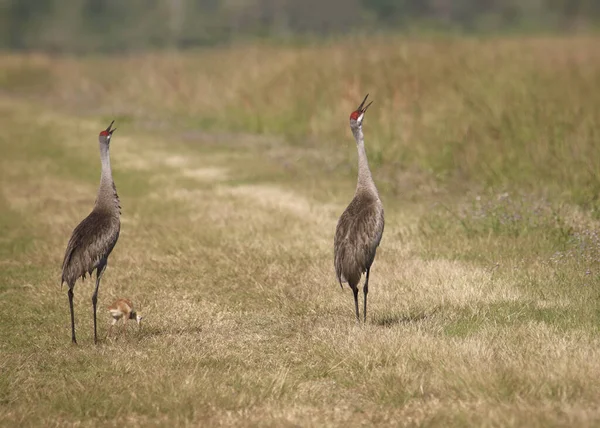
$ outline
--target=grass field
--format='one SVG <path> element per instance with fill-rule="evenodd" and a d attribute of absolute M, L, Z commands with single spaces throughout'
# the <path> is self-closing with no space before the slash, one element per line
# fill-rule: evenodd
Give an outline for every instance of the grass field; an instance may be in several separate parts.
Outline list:
<path fill-rule="evenodd" d="M 413 40 L 389 38 L 340 41 L 316 47 L 245 46 L 184 53 L 139 54 L 126 57 L 53 58 L 40 55 L 1 55 L 0 69 L 0 426 L 513 426 L 597 426 L 600 422 L 600 289 L 600 55 L 598 38 L 566 38 Z M 103 338 L 110 322 L 106 306 L 118 297 L 130 297 L 144 316 L 143 327 L 93 346 L 90 281 L 78 282 L 74 295 L 79 346 L 71 346 L 67 289 L 59 286 L 62 257 L 71 231 L 94 205 L 100 170 L 97 135 L 114 117 L 117 129 L 111 144 L 112 165 L 123 211 L 121 237 L 110 258 L 99 294 L 100 334 Z M 347 117 L 368 91 L 374 102 L 364 122 L 367 151 L 386 211 L 386 230 L 372 271 L 367 325 L 356 325 L 351 291 L 338 286 L 333 267 L 333 236 L 337 219 L 353 195 L 356 177 L 356 152 Z"/>

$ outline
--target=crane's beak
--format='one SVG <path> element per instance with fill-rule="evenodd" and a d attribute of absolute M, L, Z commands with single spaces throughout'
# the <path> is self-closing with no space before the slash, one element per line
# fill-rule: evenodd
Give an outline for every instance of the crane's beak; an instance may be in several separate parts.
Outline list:
<path fill-rule="evenodd" d="M 106 129 L 106 133 L 107 132 L 112 135 L 112 134 L 116 129 L 117 128 L 111 129 L 113 124 L 114 124 L 114 119 Z"/>
<path fill-rule="evenodd" d="M 369 95 L 370 94 L 367 94 L 357 109 L 358 112 L 362 115 L 364 114 L 372 103 L 372 101 L 368 104 L 365 107 L 364 105 Z"/>

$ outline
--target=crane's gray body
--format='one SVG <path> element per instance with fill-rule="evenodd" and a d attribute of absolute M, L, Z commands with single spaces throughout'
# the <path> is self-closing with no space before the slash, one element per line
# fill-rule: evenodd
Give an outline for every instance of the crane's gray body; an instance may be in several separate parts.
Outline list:
<path fill-rule="evenodd" d="M 366 98 L 351 116 L 350 125 L 357 144 L 358 158 L 358 180 L 354 197 L 339 219 L 336 228 L 334 240 L 334 262 L 337 278 L 340 284 L 348 283 L 354 294 L 356 315 L 359 320 L 358 297 L 358 286 L 363 273 L 367 273 L 364 288 L 364 318 L 366 322 L 367 299 L 369 276 L 370 269 L 373 262 L 384 231 L 384 209 L 370 171 L 364 145 L 364 138 L 362 130 L 362 121 L 364 113 L 370 104 L 363 108 Z"/>
<path fill-rule="evenodd" d="M 66 282 L 70 288 L 74 287 L 76 281 L 79 277 L 84 278 L 86 274 L 92 275 L 93 271 L 106 264 L 108 257 L 116 244 L 120 230 L 120 219 L 112 213 L 95 208 L 74 230 L 68 243 L 63 263 L 62 282 Z"/>
<path fill-rule="evenodd" d="M 72 333 L 72 342 L 76 343 L 74 323 L 73 298 L 73 289 L 78 278 L 85 278 L 86 273 L 91 276 L 96 269 L 96 284 L 92 299 L 94 314 L 94 341 L 97 342 L 96 315 L 97 296 L 101 278 L 107 263 L 108 258 L 117 242 L 120 231 L 120 203 L 112 175 L 109 152 L 110 139 L 112 135 L 111 124 L 106 131 L 101 132 L 99 138 L 100 155 L 102 168 L 100 184 L 96 201 L 92 211 L 74 230 L 68 243 L 63 262 L 61 283 L 67 283 L 71 315 Z"/>
<path fill-rule="evenodd" d="M 384 211 L 381 201 L 368 192 L 358 192 L 338 220 L 334 241 L 335 266 L 337 278 L 340 284 L 347 283 L 353 289 L 357 287 L 363 274 L 370 268 L 375 258 L 377 248 L 382 238 L 384 227 Z"/>

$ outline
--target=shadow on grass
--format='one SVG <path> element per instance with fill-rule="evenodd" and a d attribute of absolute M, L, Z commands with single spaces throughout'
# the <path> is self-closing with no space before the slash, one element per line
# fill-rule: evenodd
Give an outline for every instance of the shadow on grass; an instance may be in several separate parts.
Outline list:
<path fill-rule="evenodd" d="M 120 331 L 112 334 L 111 336 L 105 337 L 103 341 L 108 343 L 113 342 L 128 341 L 137 341 L 152 338 L 171 336 L 198 335 L 204 330 L 201 326 L 188 326 L 181 328 L 168 328 L 164 329 L 157 327 L 147 327 L 145 326 L 140 329 L 131 329 L 125 335 Z"/>
<path fill-rule="evenodd" d="M 438 307 L 431 308 L 432 309 L 415 313 L 403 314 L 385 314 L 373 319 L 373 323 L 379 326 L 386 327 L 390 327 L 394 325 L 415 323 L 423 321 L 431 317 L 441 309 Z"/>
<path fill-rule="evenodd" d="M 154 327 L 152 328 L 144 328 L 137 333 L 138 337 L 142 338 L 162 336 L 175 335 L 191 335 L 200 334 L 204 329 L 200 326 L 187 326 L 182 328 L 171 328 L 163 329 Z"/>

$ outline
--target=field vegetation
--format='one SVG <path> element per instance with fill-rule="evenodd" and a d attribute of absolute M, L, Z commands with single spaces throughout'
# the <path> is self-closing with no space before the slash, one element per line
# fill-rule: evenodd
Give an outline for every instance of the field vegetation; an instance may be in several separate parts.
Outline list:
<path fill-rule="evenodd" d="M 600 40 L 595 36 L 522 38 L 352 38 L 311 46 L 239 45 L 221 49 L 83 57 L 12 54 L 0 55 L 0 422 L 5 426 L 512 426 L 597 426 L 600 422 L 600 290 Z M 109 261 L 100 292 L 100 336 L 106 333 L 111 318 L 105 308 L 117 297 L 130 297 L 144 316 L 143 327 L 92 345 L 91 281 L 79 282 L 74 291 L 79 346 L 70 345 L 67 287 L 60 288 L 60 266 L 69 234 L 94 204 L 100 169 L 97 135 L 114 117 L 117 128 L 111 146 L 112 165 L 123 211 L 121 237 Z M 371 277 L 368 323 L 356 325 L 351 291 L 338 286 L 333 267 L 333 236 L 337 218 L 351 199 L 356 181 L 356 153 L 347 118 L 367 92 L 374 101 L 364 121 L 367 153 L 386 211 L 386 229 Z"/>

